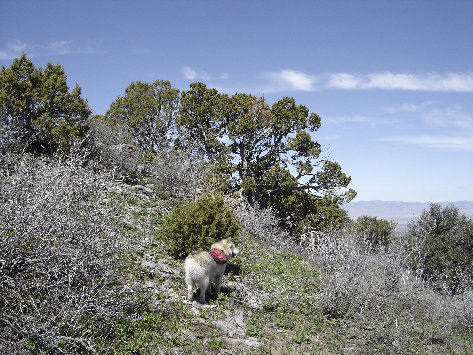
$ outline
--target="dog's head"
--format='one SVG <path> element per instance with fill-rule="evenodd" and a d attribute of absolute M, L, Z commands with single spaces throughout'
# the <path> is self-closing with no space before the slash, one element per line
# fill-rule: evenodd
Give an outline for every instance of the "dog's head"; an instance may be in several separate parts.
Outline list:
<path fill-rule="evenodd" d="M 232 257 L 236 257 L 239 253 L 239 251 L 236 247 L 234 243 L 231 239 L 232 238 L 227 238 L 215 243 L 210 247 L 213 249 L 219 249 L 223 251 L 227 257 L 228 258 Z"/>

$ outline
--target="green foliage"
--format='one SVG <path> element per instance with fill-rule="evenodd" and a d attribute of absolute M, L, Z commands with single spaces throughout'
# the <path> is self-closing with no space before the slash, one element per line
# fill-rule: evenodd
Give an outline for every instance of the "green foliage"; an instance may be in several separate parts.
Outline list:
<path fill-rule="evenodd" d="M 377 217 L 365 216 L 361 216 L 349 226 L 350 231 L 354 233 L 363 241 L 373 250 L 377 250 L 380 248 L 387 248 L 391 241 L 391 236 L 396 226 L 394 222 L 381 219 L 377 219 Z"/>
<path fill-rule="evenodd" d="M 440 287 L 446 286 L 448 290 L 454 293 L 458 293 L 466 286 L 473 284 L 473 220 L 464 215 L 460 215 L 459 210 L 453 206 L 442 207 L 438 204 L 431 204 L 429 211 L 424 211 L 418 220 L 409 225 L 408 235 L 413 242 L 415 267 L 420 267 L 424 278 L 435 283 Z"/>
<path fill-rule="evenodd" d="M 321 151 L 319 143 L 313 142 L 309 132 L 314 132 L 320 125 L 320 118 L 315 114 L 309 115 L 308 109 L 302 105 L 298 106 L 293 98 L 285 97 L 277 102 L 271 107 L 261 98 L 243 94 L 236 94 L 232 97 L 233 103 L 232 116 L 228 126 L 228 135 L 232 152 L 239 158 L 235 168 L 238 172 L 240 181 L 244 181 L 248 176 L 254 178 L 258 190 L 264 189 L 265 182 L 263 176 L 270 169 L 280 167 L 286 169 L 290 166 L 294 167 L 297 172 L 296 181 L 312 173 L 314 162 L 319 156 Z"/>
<path fill-rule="evenodd" d="M 86 100 L 81 97 L 81 88 L 76 84 L 71 93 L 66 83 L 66 75 L 61 66 L 48 63 L 45 69 L 35 67 L 31 60 L 24 55 L 14 60 L 10 68 L 2 67 L 0 74 L 0 125 L 3 138 L 13 144 L 24 143 L 28 150 L 39 152 L 52 152 L 58 149 L 68 151 L 74 138 L 83 136 L 86 130 L 85 121 L 91 113 Z"/>
<path fill-rule="evenodd" d="M 221 140 L 225 133 L 230 108 L 228 95 L 218 93 L 217 89 L 208 89 L 204 83 L 197 82 L 191 84 L 189 90 L 182 92 L 180 100 L 181 104 L 176 124 L 183 137 L 188 137 L 193 140 L 200 143 L 200 149 L 210 161 L 221 163 L 228 160 L 228 149 Z"/>
<path fill-rule="evenodd" d="M 271 138 L 270 134 L 271 126 L 275 123 L 275 118 L 269 107 L 264 101 L 264 99 L 245 94 L 235 94 L 232 98 L 232 115 L 227 128 L 232 153 L 238 157 L 238 161 L 235 165 L 241 181 L 245 181 L 246 178 L 251 176 L 255 181 L 257 185 L 259 185 L 262 173 L 271 167 L 274 162 L 270 159 L 270 155 L 263 156 L 265 151 L 268 153 L 271 147 Z M 260 171 L 256 172 L 257 168 Z"/>
<path fill-rule="evenodd" d="M 316 230 L 320 231 L 329 230 L 334 230 L 342 227 L 347 221 L 346 213 L 339 207 L 341 203 L 338 196 L 329 194 L 317 196 L 311 193 L 303 186 L 299 186 L 295 177 L 286 169 L 279 167 L 274 167 L 264 174 L 263 178 L 265 190 L 260 189 L 260 199 L 262 207 L 269 207 L 273 208 L 277 211 L 277 215 L 284 221 L 286 227 L 293 230 L 299 235 L 309 230 Z"/>
<path fill-rule="evenodd" d="M 232 97 L 233 103 L 232 115 L 227 128 L 231 151 L 237 158 L 234 168 L 238 173 L 236 188 L 242 188 L 247 194 L 250 203 L 265 207 L 275 208 L 279 216 L 287 221 L 286 225 L 302 231 L 305 227 L 330 228 L 338 226 L 343 218 L 339 205 L 354 198 L 356 193 L 351 189 L 344 191 L 352 179 L 342 172 L 338 163 L 320 159 L 321 149 L 320 145 L 312 139 L 311 133 L 315 132 L 320 126 L 320 117 L 314 113 L 310 114 L 306 106 L 296 104 L 293 98 L 285 97 L 270 106 L 261 98 L 243 94 L 236 94 Z M 251 179 L 251 193 L 248 193 L 249 181 Z M 294 176 L 290 171 L 295 171 Z"/>
<path fill-rule="evenodd" d="M 179 104 L 179 90 L 172 88 L 169 81 L 157 80 L 152 84 L 137 81 L 130 84 L 125 91 L 125 96 L 119 97 L 114 101 L 105 115 L 105 120 L 114 124 L 126 124 L 131 130 L 141 148 L 149 152 L 155 151 L 155 149 L 168 143 L 170 134 L 173 128 Z"/>
<path fill-rule="evenodd" d="M 251 199 L 256 190 L 256 186 L 255 182 L 253 178 L 248 176 L 242 182 L 241 187 L 244 193 L 249 197 L 249 198 L 251 202 Z"/>
<path fill-rule="evenodd" d="M 172 87 L 169 81 L 157 80 L 152 84 L 137 81 L 130 84 L 123 97 L 118 97 L 104 116 L 103 120 L 114 125 L 127 127 L 142 150 L 154 155 L 163 148 L 182 148 L 203 154 L 206 160 L 216 166 L 224 181 L 232 182 L 231 189 L 243 191 L 251 205 L 276 208 L 279 216 L 290 219 L 292 225 L 299 229 L 306 227 L 331 228 L 339 223 L 341 216 L 340 205 L 353 199 L 356 193 L 347 187 L 352 179 L 344 173 L 338 163 L 321 158 L 322 148 L 313 138 L 313 134 L 321 127 L 321 118 L 303 105 L 297 105 L 293 97 L 284 97 L 271 106 L 266 103 L 264 98 L 238 93 L 230 97 L 200 82 L 192 83 L 190 89 L 181 93 Z M 82 136 L 87 128 L 85 122 L 91 113 L 78 85 L 70 92 L 67 86 L 64 70 L 58 65 L 48 64 L 44 71 L 40 68 L 36 69 L 31 61 L 23 54 L 20 59 L 15 59 L 10 69 L 2 67 L 0 79 L 0 133 L 3 143 L 26 142 L 28 150 L 52 152 L 59 149 L 67 152 L 74 138 Z"/>
<path fill-rule="evenodd" d="M 231 238 L 236 239 L 240 229 L 240 225 L 233 215 L 230 209 L 225 205 L 221 193 L 214 196 L 209 194 L 201 197 L 195 202 L 187 204 L 181 208 L 176 209 L 164 222 L 160 230 L 160 236 L 167 242 L 169 251 L 174 257 L 182 257 L 197 248 L 207 248 L 216 241 L 227 238 Z"/>
<path fill-rule="evenodd" d="M 296 232 L 299 234 L 303 233 L 308 230 L 327 231 L 334 231 L 342 228 L 347 224 L 349 219 L 345 211 L 339 207 L 339 203 L 336 197 L 327 196 L 319 198 L 315 198 L 307 194 L 306 193 L 305 199 L 309 204 L 306 215 L 303 215 L 298 223 Z"/>
<path fill-rule="evenodd" d="M 176 149 L 184 148 L 203 155 L 205 160 L 215 165 L 219 172 L 227 176 L 222 180 L 231 181 L 233 190 L 243 191 L 251 206 L 274 207 L 282 218 L 290 217 L 292 225 L 300 229 L 304 226 L 331 228 L 338 225 L 343 216 L 339 208 L 342 203 L 351 201 L 357 193 L 348 187 L 352 179 L 344 173 L 339 164 L 321 157 L 322 150 L 320 144 L 313 140 L 313 134 L 321 127 L 321 118 L 303 105 L 297 105 L 293 97 L 284 97 L 271 106 L 266 103 L 264 98 L 247 94 L 237 93 L 230 97 L 200 82 L 192 83 L 189 90 L 185 91 L 178 97 L 179 91 L 170 89 L 169 82 L 159 82 L 152 85 L 140 82 L 132 83 L 123 98 L 118 98 L 107 113 L 107 119 L 119 124 L 123 122 L 133 128 L 141 146 L 151 149 L 170 136 L 169 129 L 174 126 L 179 135 L 174 138 L 172 146 Z M 167 107 L 166 120 L 158 119 L 160 107 Z M 158 96 L 167 98 L 161 106 Z M 157 95 L 161 92 L 168 95 Z"/>
<path fill-rule="evenodd" d="M 234 189 L 244 189 L 250 203 L 265 207 L 271 204 L 281 207 L 279 211 L 284 214 L 283 205 L 271 202 L 280 199 L 279 194 L 292 195 L 293 199 L 299 196 L 312 195 L 320 197 L 332 196 L 332 200 L 339 204 L 352 200 L 355 195 L 354 190 L 345 191 L 351 179 L 343 173 L 338 163 L 320 159 L 321 149 L 320 145 L 312 139 L 311 133 L 315 132 L 320 126 L 320 117 L 314 113 L 309 114 L 308 108 L 303 105 L 297 105 L 293 98 L 285 97 L 270 106 L 265 102 L 264 98 L 238 93 L 230 97 L 220 94 L 214 89 L 208 89 L 203 83 L 193 83 L 190 90 L 182 93 L 180 114 L 178 125 L 185 128 L 202 146 L 209 160 L 216 160 L 229 172 L 237 172 L 234 176 Z M 295 176 L 289 171 L 296 171 Z"/>

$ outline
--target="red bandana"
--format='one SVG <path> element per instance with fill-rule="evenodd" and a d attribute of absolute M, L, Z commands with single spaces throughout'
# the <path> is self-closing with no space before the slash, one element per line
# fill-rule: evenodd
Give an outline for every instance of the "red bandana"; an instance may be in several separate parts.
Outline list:
<path fill-rule="evenodd" d="M 222 250 L 216 249 L 210 249 L 209 252 L 210 254 L 217 263 L 222 264 L 227 262 L 227 258 L 225 254 Z"/>

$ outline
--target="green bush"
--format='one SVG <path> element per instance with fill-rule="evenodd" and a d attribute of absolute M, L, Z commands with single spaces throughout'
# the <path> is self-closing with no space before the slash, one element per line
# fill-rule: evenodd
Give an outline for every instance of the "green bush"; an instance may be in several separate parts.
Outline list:
<path fill-rule="evenodd" d="M 377 250 L 380 248 L 386 248 L 390 244 L 391 240 L 391 235 L 395 228 L 395 222 L 389 221 L 382 219 L 377 219 L 377 217 L 365 216 L 360 216 L 357 220 L 352 223 L 349 228 L 351 232 L 355 233 L 358 237 L 364 241 L 372 250 Z"/>
<path fill-rule="evenodd" d="M 236 239 L 240 229 L 240 225 L 229 208 L 225 205 L 221 194 L 212 195 L 208 194 L 202 196 L 196 201 L 188 204 L 174 211 L 164 222 L 160 230 L 160 235 L 168 244 L 169 251 L 174 257 L 178 258 L 183 257 L 193 250 L 200 248 L 209 248 L 211 244 L 218 240 L 230 237 Z"/>
<path fill-rule="evenodd" d="M 435 284 L 437 288 L 446 288 L 449 292 L 458 293 L 466 286 L 473 284 L 473 220 L 459 213 L 458 209 L 453 206 L 442 207 L 438 204 L 431 204 L 430 209 L 423 212 L 419 219 L 409 225 L 408 234 L 412 244 L 414 267 L 421 272 L 423 278 Z"/>
<path fill-rule="evenodd" d="M 0 72 L 0 144 L 18 148 L 24 145 L 26 149 L 33 152 L 48 153 L 58 151 L 69 152 L 74 139 L 83 137 L 87 129 L 85 122 L 91 114 L 87 101 L 82 97 L 81 88 L 77 85 L 70 91 L 66 81 L 67 77 L 63 68 L 59 65 L 47 64 L 46 68 L 35 68 L 33 62 L 23 53 L 20 58 L 14 59 L 10 69 L 2 65 Z"/>

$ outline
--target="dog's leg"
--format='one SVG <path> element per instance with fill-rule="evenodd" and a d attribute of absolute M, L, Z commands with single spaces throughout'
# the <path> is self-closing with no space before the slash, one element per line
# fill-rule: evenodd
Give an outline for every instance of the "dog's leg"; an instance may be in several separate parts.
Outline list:
<path fill-rule="evenodd" d="M 217 275 L 215 278 L 215 295 L 218 296 L 220 292 L 221 285 L 222 279 L 222 275 Z"/>
<path fill-rule="evenodd" d="M 209 280 L 209 283 L 206 291 L 206 295 L 210 298 L 211 297 L 213 293 L 212 294 L 214 286 L 215 285 L 213 285 L 211 280 Z"/>
<path fill-rule="evenodd" d="M 187 300 L 192 303 L 193 297 L 194 283 L 192 279 L 188 277 L 186 277 L 185 280 L 187 287 L 188 294 L 187 295 Z"/>
<path fill-rule="evenodd" d="M 200 296 L 200 302 L 203 304 L 207 303 L 206 302 L 205 297 L 209 283 L 209 278 L 207 277 L 203 277 L 199 280 Z"/>

